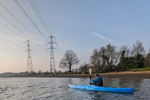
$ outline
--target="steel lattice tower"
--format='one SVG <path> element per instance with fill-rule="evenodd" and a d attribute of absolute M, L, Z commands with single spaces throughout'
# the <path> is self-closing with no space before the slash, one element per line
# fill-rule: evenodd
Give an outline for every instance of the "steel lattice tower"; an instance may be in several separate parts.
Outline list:
<path fill-rule="evenodd" d="M 32 52 L 31 47 L 30 42 L 31 44 L 30 40 L 28 40 L 24 43 L 26 43 L 27 50 L 26 50 L 28 53 L 27 62 L 26 71 L 30 73 L 32 73 L 34 70 L 34 68 L 31 56 L 31 50 Z"/>
<path fill-rule="evenodd" d="M 52 33 L 51 36 L 48 37 L 48 43 L 46 44 L 50 44 L 50 48 L 47 49 L 50 49 L 50 72 L 55 72 L 56 71 L 55 66 L 54 52 L 54 49 L 57 49 L 53 47 L 53 44 L 57 44 L 57 42 L 53 42 L 53 38 L 55 38 L 55 36 L 52 36 Z"/>

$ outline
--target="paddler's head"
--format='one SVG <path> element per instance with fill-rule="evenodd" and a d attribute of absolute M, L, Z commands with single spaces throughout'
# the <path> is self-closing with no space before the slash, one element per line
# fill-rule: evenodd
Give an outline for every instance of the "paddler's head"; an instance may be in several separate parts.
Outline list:
<path fill-rule="evenodd" d="M 95 78 L 96 80 L 99 76 L 99 74 L 95 74 Z"/>

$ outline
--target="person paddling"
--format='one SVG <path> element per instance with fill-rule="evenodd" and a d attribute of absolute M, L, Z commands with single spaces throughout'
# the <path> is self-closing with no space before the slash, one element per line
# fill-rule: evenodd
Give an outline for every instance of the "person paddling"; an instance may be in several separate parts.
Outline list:
<path fill-rule="evenodd" d="M 99 76 L 99 74 L 95 74 L 95 80 L 91 79 L 91 81 L 92 81 L 94 85 L 99 86 L 103 86 L 103 82 L 102 77 Z"/>

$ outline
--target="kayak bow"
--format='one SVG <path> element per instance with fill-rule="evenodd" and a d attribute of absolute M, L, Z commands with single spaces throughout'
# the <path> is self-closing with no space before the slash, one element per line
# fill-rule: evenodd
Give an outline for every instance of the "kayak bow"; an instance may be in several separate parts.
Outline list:
<path fill-rule="evenodd" d="M 79 85 L 67 84 L 72 88 L 80 89 L 89 90 L 101 91 L 106 92 L 113 92 L 126 93 L 132 93 L 136 90 L 133 88 L 119 88 L 105 87 L 96 86 L 88 85 Z"/>

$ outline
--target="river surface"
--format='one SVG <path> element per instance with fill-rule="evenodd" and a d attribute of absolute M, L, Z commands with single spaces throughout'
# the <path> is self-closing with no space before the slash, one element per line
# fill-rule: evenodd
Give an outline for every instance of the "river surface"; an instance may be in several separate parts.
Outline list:
<path fill-rule="evenodd" d="M 89 85 L 89 78 L 38 78 L 40 77 L 32 78 L 34 77 L 27 78 L 23 77 L 25 78 L 0 78 L 0 100 L 142 100 L 150 100 L 150 79 L 125 79 L 111 78 L 107 78 L 103 79 L 104 85 L 104 86 L 111 87 L 118 87 L 135 88 L 135 92 L 132 94 L 121 93 L 101 92 L 86 90 L 82 90 L 69 88 L 68 84 L 73 83 L 71 84 L 80 85 Z"/>

